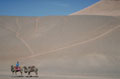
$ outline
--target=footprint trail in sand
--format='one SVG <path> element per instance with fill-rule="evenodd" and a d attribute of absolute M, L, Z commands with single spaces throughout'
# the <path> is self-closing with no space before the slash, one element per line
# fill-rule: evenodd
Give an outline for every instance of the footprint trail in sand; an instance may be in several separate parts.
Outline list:
<path fill-rule="evenodd" d="M 88 40 L 83 41 L 81 42 L 75 43 L 71 45 L 63 47 L 56 49 L 46 52 L 32 55 L 24 58 L 25 57 L 21 58 L 22 60 L 32 58 L 39 56 L 46 55 L 46 54 L 55 53 L 55 52 L 63 50 L 69 48 L 80 45 L 93 41 L 98 39 L 102 37 L 115 30 L 119 28 L 120 26 L 120 25 L 119 25 L 115 27 L 110 29 L 107 31 L 95 37 Z"/>
<path fill-rule="evenodd" d="M 16 22 L 16 24 L 18 28 L 18 31 L 16 31 L 16 36 L 20 41 L 21 39 L 21 42 L 25 45 L 28 50 L 29 50 L 30 54 L 34 54 L 34 51 L 32 49 L 25 40 L 21 37 L 20 38 L 20 33 L 19 32 L 21 28 L 19 24 L 19 21 L 17 17 Z"/>

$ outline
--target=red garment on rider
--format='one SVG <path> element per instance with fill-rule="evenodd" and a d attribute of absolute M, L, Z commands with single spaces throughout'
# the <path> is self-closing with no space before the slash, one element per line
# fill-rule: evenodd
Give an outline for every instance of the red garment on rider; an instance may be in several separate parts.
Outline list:
<path fill-rule="evenodd" d="M 20 67 L 15 67 L 16 70 L 20 70 Z"/>

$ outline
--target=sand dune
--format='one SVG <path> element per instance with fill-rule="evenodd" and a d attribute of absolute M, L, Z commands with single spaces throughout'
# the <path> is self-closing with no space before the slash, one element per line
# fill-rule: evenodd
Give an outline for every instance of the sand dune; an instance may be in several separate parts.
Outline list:
<path fill-rule="evenodd" d="M 95 4 L 94 4 L 91 6 L 82 10 L 76 12 L 69 15 L 100 15 L 113 16 L 120 16 L 120 7 L 119 3 L 120 5 L 120 0 L 100 0 L 100 1 Z"/>
<path fill-rule="evenodd" d="M 0 78 L 9 79 L 11 79 L 10 65 L 14 64 L 17 62 L 15 61 L 20 61 L 21 66 L 27 65 L 35 65 L 39 70 L 39 75 L 41 79 L 71 79 L 84 79 L 118 79 L 120 78 L 119 73 L 120 75 L 120 62 L 119 64 L 120 58 L 120 19 L 119 15 L 120 11 L 119 0 L 101 0 L 101 1 L 92 6 L 85 9 L 79 12 L 73 13 L 74 16 L 55 16 L 33 17 L 11 16 L 0 16 Z"/>
<path fill-rule="evenodd" d="M 35 65 L 39 68 L 39 72 L 40 74 L 44 73 L 49 74 L 61 74 L 66 75 L 65 77 L 68 75 L 77 74 L 82 76 L 85 75 L 95 76 L 99 75 L 101 76 L 100 78 L 105 76 L 112 75 L 117 77 L 120 72 L 119 67 L 120 65 L 119 60 L 120 60 L 119 56 L 120 56 L 119 52 L 120 42 L 119 44 L 120 36 L 119 38 L 120 30 L 120 21 L 119 17 L 108 16 L 88 15 L 80 15 L 78 16 L 59 16 L 37 17 L 26 17 L 4 16 L 0 16 L 0 51 L 1 49 L 0 58 L 1 63 L 0 68 L 0 73 L 5 75 L 6 72 L 6 74 L 10 74 L 9 68 L 11 64 L 16 64 L 14 63 L 18 60 L 20 61 L 22 66 L 25 65 Z"/>

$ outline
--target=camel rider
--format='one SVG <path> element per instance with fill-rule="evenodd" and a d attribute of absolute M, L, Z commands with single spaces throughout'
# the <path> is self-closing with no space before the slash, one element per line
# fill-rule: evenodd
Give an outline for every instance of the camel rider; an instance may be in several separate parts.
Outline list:
<path fill-rule="evenodd" d="M 19 70 L 20 70 L 20 65 L 18 60 L 16 64 L 16 69 Z"/>

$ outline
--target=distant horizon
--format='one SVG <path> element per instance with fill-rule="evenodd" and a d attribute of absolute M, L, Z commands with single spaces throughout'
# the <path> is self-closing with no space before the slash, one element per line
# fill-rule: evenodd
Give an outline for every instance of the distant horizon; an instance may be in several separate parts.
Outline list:
<path fill-rule="evenodd" d="M 94 4 L 99 1 L 101 0 L 18 0 L 20 1 L 16 0 L 0 0 L 0 16 L 66 16 L 70 14 L 81 10 L 89 6 Z"/>

